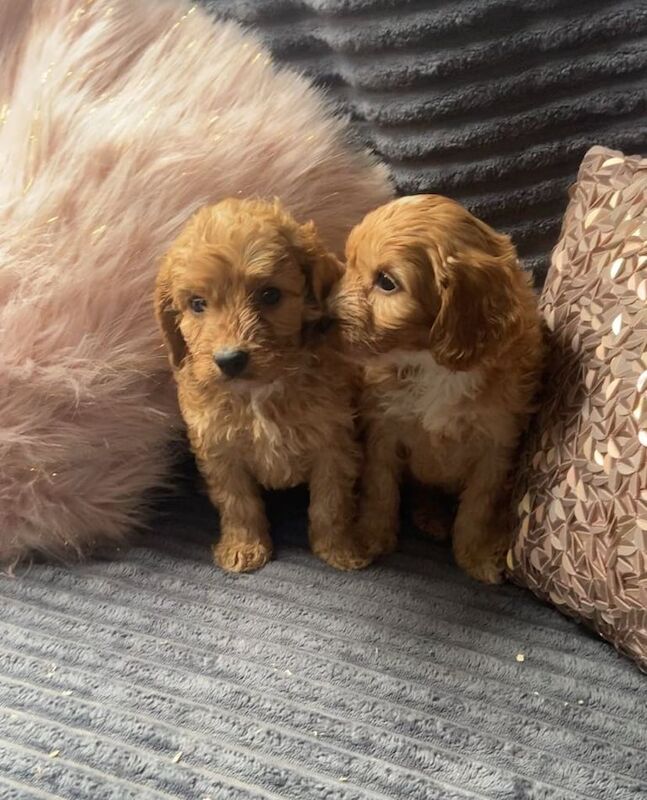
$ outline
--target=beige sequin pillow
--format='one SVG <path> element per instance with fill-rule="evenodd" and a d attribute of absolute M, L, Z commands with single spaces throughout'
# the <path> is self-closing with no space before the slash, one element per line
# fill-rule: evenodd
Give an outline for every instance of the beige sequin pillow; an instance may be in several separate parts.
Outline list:
<path fill-rule="evenodd" d="M 541 300 L 550 346 L 543 403 L 528 437 L 515 498 L 518 510 L 518 532 L 507 560 L 511 576 L 563 610 L 593 625 L 600 633 L 647 670 L 647 160 L 595 147 L 584 158 L 570 201 Z"/>

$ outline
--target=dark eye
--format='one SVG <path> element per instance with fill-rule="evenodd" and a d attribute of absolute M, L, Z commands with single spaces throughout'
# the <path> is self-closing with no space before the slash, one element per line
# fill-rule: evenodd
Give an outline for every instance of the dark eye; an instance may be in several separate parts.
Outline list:
<path fill-rule="evenodd" d="M 376 277 L 375 285 L 384 292 L 391 293 L 399 289 L 399 284 L 387 273 L 381 270 Z"/>
<path fill-rule="evenodd" d="M 205 298 L 194 296 L 190 298 L 189 304 L 191 309 L 194 313 L 199 314 L 203 313 L 205 309 L 207 304 Z"/>
<path fill-rule="evenodd" d="M 280 301 L 282 294 L 280 289 L 276 287 L 266 287 L 258 292 L 258 299 L 261 305 L 266 306 L 274 306 Z"/>

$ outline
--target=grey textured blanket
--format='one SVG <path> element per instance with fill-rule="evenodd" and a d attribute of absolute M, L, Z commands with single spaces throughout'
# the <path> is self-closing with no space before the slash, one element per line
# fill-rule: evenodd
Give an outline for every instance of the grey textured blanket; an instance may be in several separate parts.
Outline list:
<path fill-rule="evenodd" d="M 279 59 L 305 71 L 327 86 L 353 116 L 359 134 L 391 165 L 400 192 L 436 192 L 455 197 L 489 222 L 511 233 L 526 263 L 542 280 L 549 252 L 556 242 L 567 195 L 583 153 L 593 144 L 605 144 L 627 152 L 647 152 L 647 3 L 640 0 L 365 0 L 211 0 L 210 8 L 256 27 Z"/>
<path fill-rule="evenodd" d="M 293 493 L 273 499 L 270 514 L 278 546 L 277 559 L 257 574 L 235 577 L 216 570 L 209 559 L 216 519 L 207 503 L 191 498 L 157 526 L 155 537 L 114 562 L 96 562 L 73 569 L 37 565 L 18 580 L 0 577 L 0 798 L 26 800 L 61 797 L 70 800 L 519 800 L 637 800 L 647 796 L 647 684 L 636 668 L 606 645 L 517 587 L 481 587 L 456 571 L 445 549 L 409 537 L 400 553 L 359 574 L 339 574 L 305 551 L 305 497 Z"/>

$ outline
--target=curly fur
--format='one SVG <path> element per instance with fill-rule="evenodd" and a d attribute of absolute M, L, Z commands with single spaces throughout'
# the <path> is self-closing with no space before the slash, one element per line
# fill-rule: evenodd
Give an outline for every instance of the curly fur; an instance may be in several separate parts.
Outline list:
<path fill-rule="evenodd" d="M 452 535 L 456 560 L 471 576 L 490 583 L 501 579 L 508 542 L 505 508 L 506 482 L 519 437 L 532 405 L 542 361 L 542 336 L 536 300 L 526 275 L 521 271 L 512 242 L 470 214 L 456 202 L 437 196 L 420 196 L 398 199 L 370 213 L 352 232 L 347 242 L 347 269 L 334 302 L 347 345 L 364 364 L 364 385 L 361 410 L 367 443 L 359 527 L 370 551 L 378 555 L 396 545 L 400 479 L 409 476 L 420 486 L 433 486 L 461 496 Z M 419 506 L 413 514 L 420 527 L 438 536 L 438 521 L 430 516 L 425 495 L 418 490 Z"/>
<path fill-rule="evenodd" d="M 385 171 L 346 143 L 344 123 L 334 118 L 325 100 L 299 76 L 275 68 L 258 41 L 230 23 L 216 23 L 199 10 L 180 3 L 139 0 L 3 0 L 0 4 L 0 508 L 0 562 L 13 562 L 36 552 L 61 558 L 77 557 L 96 544 L 118 543 L 141 517 L 146 492 L 169 478 L 168 445 L 177 424 L 176 402 L 151 304 L 157 262 L 196 208 L 230 195 L 278 195 L 298 217 L 314 219 L 328 247 L 340 252 L 349 227 L 390 193 Z"/>
<path fill-rule="evenodd" d="M 191 444 L 212 500 L 220 511 L 221 537 L 213 552 L 217 563 L 225 569 L 238 572 L 258 569 L 270 558 L 272 546 L 260 488 L 287 488 L 307 481 L 310 486 L 310 540 L 313 551 L 330 564 L 347 570 L 368 564 L 352 543 L 353 493 L 359 470 L 359 452 L 354 439 L 354 392 L 358 382 L 353 370 L 339 354 L 335 334 L 325 327 L 328 296 L 341 275 L 341 263 L 323 247 L 312 224 L 300 224 L 277 202 L 231 199 L 201 210 L 188 224 L 163 261 L 157 281 L 156 310 L 178 386 L 179 401 Z M 231 352 L 248 359 L 232 369 L 218 358 Z"/>

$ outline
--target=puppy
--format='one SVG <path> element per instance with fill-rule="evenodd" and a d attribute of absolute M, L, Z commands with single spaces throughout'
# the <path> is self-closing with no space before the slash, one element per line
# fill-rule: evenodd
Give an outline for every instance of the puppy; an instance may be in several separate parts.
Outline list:
<path fill-rule="evenodd" d="M 221 535 L 214 549 L 215 561 L 225 570 L 241 572 L 261 568 L 271 556 L 272 545 L 260 489 L 283 488 L 310 483 L 309 537 L 313 553 L 339 569 L 356 569 L 368 563 L 351 543 L 349 527 L 354 513 L 353 492 L 359 469 L 359 452 L 355 441 L 352 373 L 325 329 L 326 299 L 341 273 L 341 263 L 321 245 L 312 223 L 300 225 L 277 203 L 229 199 L 195 214 L 161 263 L 155 295 L 157 318 L 166 341 L 178 388 L 179 401 L 192 448 L 212 501 L 220 511 Z"/>
<path fill-rule="evenodd" d="M 433 195 L 402 198 L 373 211 L 352 231 L 347 243 L 347 268 L 334 302 L 348 350 L 364 364 L 364 387 L 361 405 L 366 451 L 359 529 L 374 555 L 392 550 L 396 544 L 400 480 L 406 475 L 422 486 L 433 486 L 460 496 L 453 531 L 453 548 L 457 562 L 471 577 L 491 583 L 501 580 L 509 537 L 505 524 L 506 482 L 518 440 L 534 400 L 542 358 L 542 333 L 534 294 L 508 237 L 499 234 L 452 200 Z M 423 498 L 413 517 L 421 527 L 438 536 L 438 523 L 428 512 Z"/>

